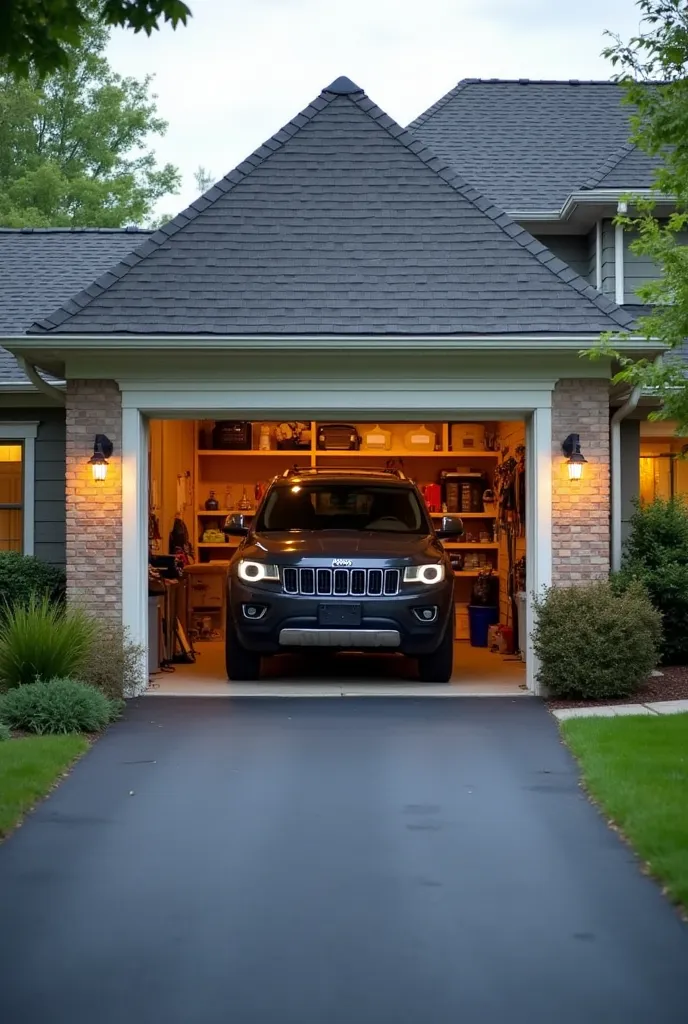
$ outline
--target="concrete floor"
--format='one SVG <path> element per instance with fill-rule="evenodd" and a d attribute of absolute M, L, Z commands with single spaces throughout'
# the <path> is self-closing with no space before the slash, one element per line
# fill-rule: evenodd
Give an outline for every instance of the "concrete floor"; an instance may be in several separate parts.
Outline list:
<path fill-rule="evenodd" d="M 197 662 L 191 665 L 176 665 L 173 673 L 160 672 L 153 677 L 148 693 L 155 696 L 287 696 L 292 697 L 339 696 L 506 696 L 525 695 L 525 664 L 514 657 L 505 657 L 462 641 L 455 643 L 454 674 L 450 684 L 422 684 L 416 678 L 414 662 L 397 655 L 366 656 L 355 654 L 343 654 L 331 659 L 320 656 L 309 659 L 286 655 L 267 660 L 262 681 L 255 683 L 228 683 L 225 672 L 223 642 L 197 642 Z"/>
<path fill-rule="evenodd" d="M 395 699 L 215 701 L 167 698 L 135 701 L 52 794 L 0 848 L 0 1019 L 3 1024 L 684 1024 L 688 1016 L 688 929 L 580 789 L 578 771 L 545 707 L 538 700 L 510 699 L 448 701 Z"/>

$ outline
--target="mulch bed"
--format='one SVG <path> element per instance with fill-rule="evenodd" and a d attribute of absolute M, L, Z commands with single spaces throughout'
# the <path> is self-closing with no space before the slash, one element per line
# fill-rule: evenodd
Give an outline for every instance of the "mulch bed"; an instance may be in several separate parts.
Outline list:
<path fill-rule="evenodd" d="M 669 700 L 688 699 L 688 666 L 671 666 L 661 668 L 662 676 L 650 677 L 640 689 L 631 696 L 617 699 L 587 700 L 567 700 L 553 699 L 545 701 L 550 709 L 589 707 L 600 705 L 635 704 Z"/>

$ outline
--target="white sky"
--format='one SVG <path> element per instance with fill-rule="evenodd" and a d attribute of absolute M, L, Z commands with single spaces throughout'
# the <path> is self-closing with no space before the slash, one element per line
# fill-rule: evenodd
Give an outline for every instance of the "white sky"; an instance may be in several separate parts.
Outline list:
<path fill-rule="evenodd" d="M 154 145 L 159 161 L 177 164 L 184 176 L 181 194 L 160 201 L 158 212 L 173 215 L 196 198 L 193 171 L 201 164 L 218 180 L 293 117 L 339 75 L 347 75 L 400 124 L 405 125 L 463 78 L 608 78 L 612 70 L 601 56 L 606 28 L 626 39 L 637 32 L 640 23 L 634 0 L 341 0 L 186 0 L 194 15 L 185 29 L 164 27 L 150 38 L 119 30 L 113 36 L 108 54 L 116 72 L 139 77 L 153 73 L 159 112 L 169 123 L 168 133 Z"/>

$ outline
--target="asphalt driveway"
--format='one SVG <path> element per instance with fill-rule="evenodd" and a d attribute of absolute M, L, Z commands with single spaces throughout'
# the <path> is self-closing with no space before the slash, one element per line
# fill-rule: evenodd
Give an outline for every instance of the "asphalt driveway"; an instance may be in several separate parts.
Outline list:
<path fill-rule="evenodd" d="M 90 752 L 60 789 L 0 849 L 0 1021 L 7 1024 L 391 1024 L 684 1024 L 688 1003 L 688 930 L 581 794 L 573 765 L 541 703 L 530 699 L 462 699 L 184 700 L 143 698 Z"/>

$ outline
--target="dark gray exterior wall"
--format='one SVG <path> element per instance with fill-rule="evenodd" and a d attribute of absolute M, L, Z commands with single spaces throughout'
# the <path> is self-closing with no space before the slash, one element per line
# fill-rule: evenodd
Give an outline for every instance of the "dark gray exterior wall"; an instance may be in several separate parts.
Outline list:
<path fill-rule="evenodd" d="M 65 413 L 63 408 L 9 408 L 3 407 L 0 411 L 0 419 L 7 422 L 39 422 L 35 445 L 35 481 L 34 504 L 35 523 L 34 538 L 34 554 L 45 561 L 58 565 L 65 565 Z"/>
<path fill-rule="evenodd" d="M 640 420 L 623 420 L 620 425 L 621 457 L 621 537 L 622 545 L 626 543 L 630 530 L 630 519 L 634 511 L 634 501 L 637 497 L 639 492 L 640 425 Z"/>
<path fill-rule="evenodd" d="M 615 293 L 615 229 L 611 220 L 604 220 L 602 223 L 602 293 L 613 298 Z"/>
<path fill-rule="evenodd" d="M 646 256 L 637 255 L 631 251 L 630 247 L 632 243 L 638 236 L 637 232 L 630 231 L 624 234 L 624 302 L 629 303 L 640 302 L 636 290 L 639 286 L 653 280 L 657 280 L 660 276 L 659 268 Z M 681 245 L 688 245 L 688 232 L 680 232 L 677 237 Z"/>
<path fill-rule="evenodd" d="M 540 235 L 537 239 L 582 277 L 588 280 L 589 262 L 588 244 L 586 236 L 578 235 Z"/>

